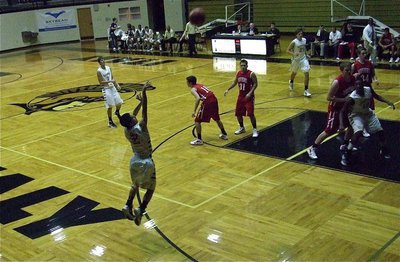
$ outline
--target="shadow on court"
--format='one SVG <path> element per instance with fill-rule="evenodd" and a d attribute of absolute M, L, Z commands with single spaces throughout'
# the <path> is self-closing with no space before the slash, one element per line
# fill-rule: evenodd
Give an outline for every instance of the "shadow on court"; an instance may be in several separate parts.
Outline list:
<path fill-rule="evenodd" d="M 317 150 L 318 160 L 313 160 L 309 159 L 307 152 L 299 153 L 311 145 L 324 127 L 326 122 L 326 112 L 306 111 L 291 118 L 260 131 L 258 138 L 252 138 L 250 134 L 242 139 L 233 143 L 227 145 L 226 147 L 237 150 L 263 155 L 281 158 L 289 160 L 343 171 L 361 175 L 370 176 L 391 181 L 400 182 L 400 122 L 379 119 L 385 132 L 388 147 L 391 155 L 391 159 L 385 159 L 379 155 L 378 139 L 375 135 L 371 135 L 368 139 L 364 139 L 359 150 L 352 153 L 352 164 L 346 168 L 340 164 L 341 154 L 339 148 L 343 137 L 338 136 L 324 142 Z"/>

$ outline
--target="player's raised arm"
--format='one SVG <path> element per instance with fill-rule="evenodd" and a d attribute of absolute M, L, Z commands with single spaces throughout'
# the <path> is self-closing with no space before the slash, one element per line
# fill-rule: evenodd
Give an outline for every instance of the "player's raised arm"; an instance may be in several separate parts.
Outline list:
<path fill-rule="evenodd" d="M 140 101 L 138 105 L 137 105 L 133 111 L 133 113 L 131 113 L 135 116 L 137 116 L 137 115 L 141 108 L 142 104 L 142 98 L 141 94 L 139 94 L 135 97 L 138 98 L 136 99 Z"/>
<path fill-rule="evenodd" d="M 143 122 L 147 125 L 148 116 L 147 115 L 147 92 L 146 92 L 148 87 L 150 86 L 150 82 L 148 80 L 143 87 L 142 96 L 142 102 L 141 100 L 142 106 L 142 122 Z"/>

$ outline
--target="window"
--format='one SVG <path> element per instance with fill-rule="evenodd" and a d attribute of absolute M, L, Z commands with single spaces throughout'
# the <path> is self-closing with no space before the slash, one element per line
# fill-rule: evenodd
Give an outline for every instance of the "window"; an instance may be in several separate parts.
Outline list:
<path fill-rule="evenodd" d="M 141 17 L 140 11 L 140 7 L 128 7 L 124 8 L 119 8 L 119 20 L 122 21 L 127 21 L 131 20 L 140 19 Z"/>

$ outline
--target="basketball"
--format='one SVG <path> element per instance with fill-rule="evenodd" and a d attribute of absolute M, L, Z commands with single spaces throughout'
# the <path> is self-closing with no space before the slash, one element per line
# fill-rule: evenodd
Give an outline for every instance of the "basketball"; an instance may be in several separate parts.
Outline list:
<path fill-rule="evenodd" d="M 197 26 L 201 26 L 205 21 L 205 13 L 203 9 L 201 8 L 195 8 L 190 12 L 189 17 L 189 21 L 193 24 Z"/>

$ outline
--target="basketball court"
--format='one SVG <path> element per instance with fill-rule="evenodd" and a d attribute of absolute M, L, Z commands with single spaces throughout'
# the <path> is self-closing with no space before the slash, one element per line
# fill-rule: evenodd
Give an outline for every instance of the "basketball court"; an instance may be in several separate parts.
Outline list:
<path fill-rule="evenodd" d="M 386 132 L 392 159 L 383 161 L 379 156 L 375 136 L 365 140 L 357 153 L 358 162 L 348 168 L 340 166 L 339 136 L 333 136 L 320 146 L 318 161 L 310 161 L 305 150 L 324 128 L 327 107 L 326 94 L 331 83 L 339 73 L 338 62 L 313 59 L 311 63 L 310 84 L 311 99 L 303 97 L 303 74 L 297 74 L 293 93 L 288 88 L 289 58 L 283 51 L 271 57 L 213 57 L 208 46 L 196 57 L 188 57 L 186 53 L 146 53 L 110 54 L 106 48 L 106 40 L 36 47 L 0 54 L 1 110 L 0 187 L 1 256 L 4 261 L 43 261 L 48 260 L 71 261 L 94 260 L 121 261 L 258 261 L 343 260 L 366 261 L 379 260 L 400 261 L 400 187 L 399 183 L 400 171 L 400 111 L 391 109 L 384 103 L 376 102 L 376 112 Z M 154 87 L 148 91 L 148 123 L 157 171 L 157 189 L 140 227 L 123 217 L 122 212 L 130 186 L 129 163 L 132 153 L 119 122 L 116 129 L 108 129 L 106 113 L 96 75 L 98 56 L 103 56 L 122 88 L 121 97 L 125 100 L 120 113 L 131 112 L 139 102 L 134 98 L 148 79 Z M 234 113 L 238 88 L 232 89 L 227 96 L 223 95 L 239 69 L 239 58 L 248 58 L 249 66 L 257 75 L 259 86 L 256 91 L 255 113 L 260 134 L 256 140 L 251 137 L 249 118 L 244 119 L 247 134 L 233 135 L 238 126 Z M 221 118 L 229 137 L 227 141 L 218 139 L 219 129 L 215 123 L 203 124 L 204 146 L 191 146 L 193 123 L 192 112 L 195 100 L 185 82 L 188 75 L 194 75 L 218 96 Z M 400 64 L 382 64 L 376 69 L 380 84 L 375 86 L 376 92 L 400 107 Z M 281 42 L 284 50 L 289 40 Z"/>

